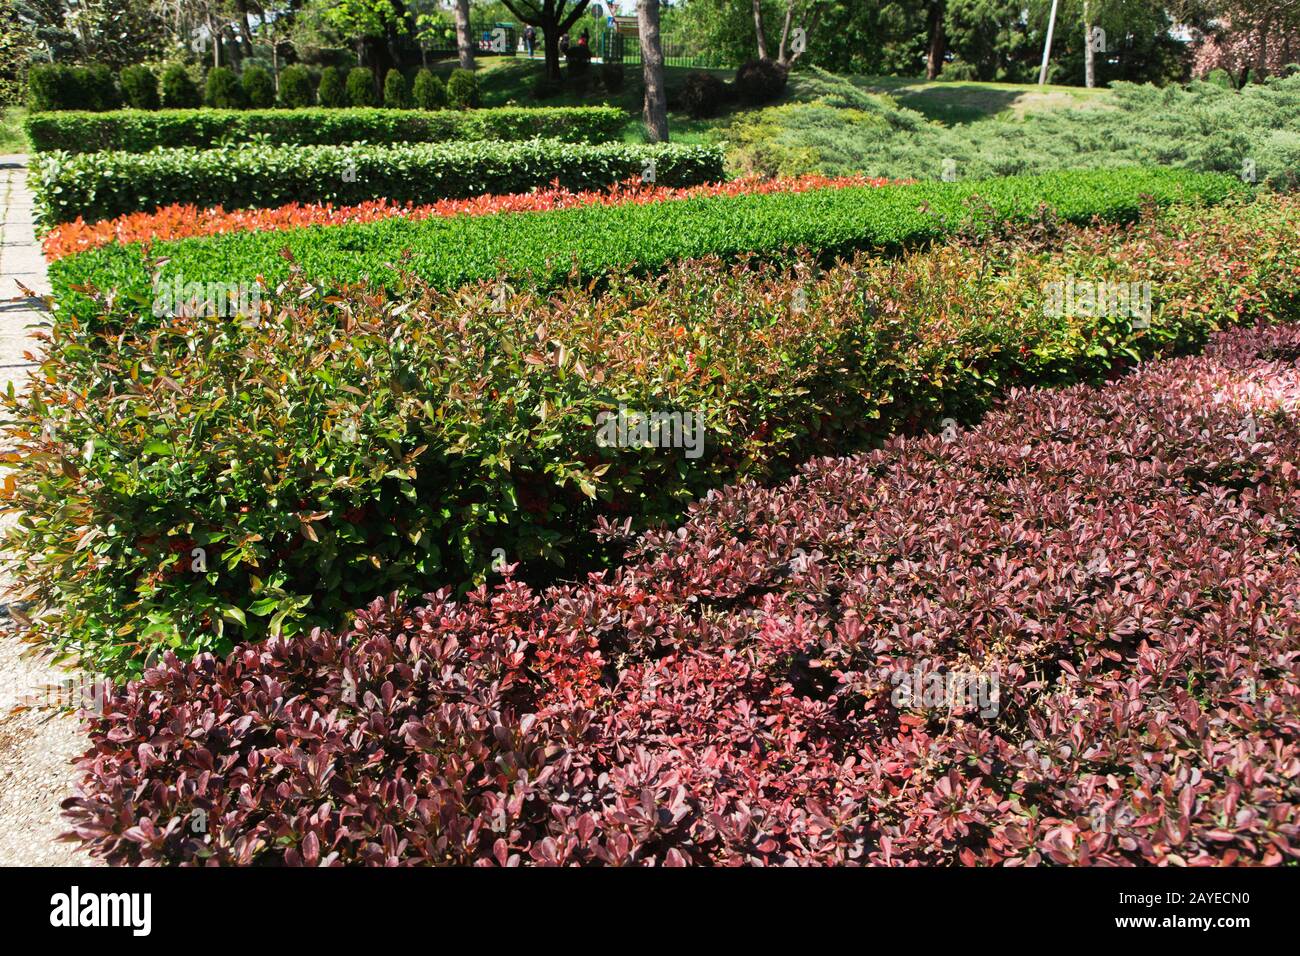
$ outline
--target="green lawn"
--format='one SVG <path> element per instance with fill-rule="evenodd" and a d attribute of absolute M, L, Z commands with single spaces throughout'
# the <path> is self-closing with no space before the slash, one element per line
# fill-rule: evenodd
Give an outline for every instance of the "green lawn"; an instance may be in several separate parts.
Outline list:
<path fill-rule="evenodd" d="M 1027 114 L 1066 109 L 1105 107 L 1113 96 L 1109 90 L 1054 85 L 1018 84 L 970 81 L 944 82 L 895 77 L 846 77 L 854 85 L 865 92 L 889 94 L 901 106 L 920 112 L 928 118 L 949 126 L 996 118 L 1020 118 Z M 806 87 L 805 75 L 795 74 L 791 80 L 792 93 L 790 99 L 802 99 L 801 88 Z"/>
<path fill-rule="evenodd" d="M 25 153 L 28 149 L 28 144 L 21 125 L 27 111 L 20 107 L 7 107 L 0 111 L 0 153 Z"/>
<path fill-rule="evenodd" d="M 853 76 L 845 78 L 865 93 L 888 94 L 901 106 L 912 109 L 948 127 L 996 118 L 1019 118 L 1032 113 L 1103 106 L 1112 98 L 1110 90 L 1047 85 L 976 82 L 930 82 L 914 78 Z M 484 106 L 537 104 L 532 91 L 543 66 L 540 57 L 530 60 L 526 58 L 484 58 L 478 65 Z M 563 93 L 543 101 L 548 105 L 613 105 L 625 109 L 629 114 L 623 140 L 637 143 L 645 139 L 641 123 L 642 85 L 639 64 L 626 68 L 624 89 L 615 95 L 606 91 L 599 80 L 600 66 L 594 63 L 587 92 L 581 96 L 567 83 Z M 748 112 L 737 108 L 712 119 L 694 120 L 678 112 L 669 116 L 673 140 L 689 143 L 710 141 L 712 132 Z M 813 100 L 820 93 L 806 72 L 794 72 L 784 102 L 795 103 Z M 670 94 L 683 83 L 691 68 L 665 67 L 665 81 Z M 446 61 L 434 69 L 448 75 L 456 64 Z M 735 71 L 719 69 L 709 71 L 728 81 Z"/>

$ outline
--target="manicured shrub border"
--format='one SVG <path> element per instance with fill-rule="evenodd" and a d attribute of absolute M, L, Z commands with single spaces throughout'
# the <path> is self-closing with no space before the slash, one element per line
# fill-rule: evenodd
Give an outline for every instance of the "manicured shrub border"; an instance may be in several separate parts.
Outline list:
<path fill-rule="evenodd" d="M 404 267 L 440 289 L 504 275 L 546 287 L 630 267 L 652 272 L 677 259 L 714 255 L 730 257 L 751 253 L 775 257 L 802 246 L 826 261 L 861 250 L 893 249 L 943 238 L 966 222 L 1028 221 L 1046 210 L 1069 222 L 1132 220 L 1147 201 L 1162 206 L 1176 201 L 1214 203 L 1243 191 L 1235 177 L 1156 168 L 1097 172 L 1074 172 L 963 183 L 937 183 L 698 198 L 678 202 L 580 208 L 505 216 L 439 218 L 411 221 L 394 217 L 371 223 L 267 232 L 248 232 L 152 244 L 152 254 L 167 260 L 160 273 L 167 280 L 180 275 L 187 281 L 250 281 L 261 275 L 272 286 L 287 279 L 294 268 L 327 285 L 364 279 L 396 287 Z M 112 245 L 52 263 L 49 275 L 56 298 L 68 309 L 88 307 L 73 287 L 117 288 L 123 302 L 148 303 L 152 270 L 138 245 Z"/>
<path fill-rule="evenodd" d="M 570 190 L 599 189 L 642 174 L 652 162 L 655 183 L 667 186 L 685 186 L 722 180 L 722 152 L 716 147 L 678 145 L 572 144 L 551 140 L 533 140 L 518 143 L 468 142 L 380 146 L 257 146 L 209 150 L 173 149 L 142 153 L 108 152 L 83 154 L 47 153 L 37 155 L 34 190 L 41 223 L 47 226 L 80 218 L 93 221 L 179 203 L 241 207 L 276 207 L 293 201 L 355 203 L 382 198 L 401 203 L 424 203 L 438 199 L 521 192 L 555 182 Z"/>
<path fill-rule="evenodd" d="M 1300 669 L 1298 421 L 1300 330 L 1289 327 L 1225 334 L 1204 357 L 1160 362 L 1106 388 L 1018 393 L 973 432 L 898 441 L 864 458 L 817 461 L 773 491 L 743 484 L 701 501 L 682 530 L 643 538 L 629 567 L 603 579 L 538 595 L 514 581 L 456 604 L 444 593 L 415 608 L 377 599 L 348 628 L 181 662 L 171 655 L 92 716 L 79 789 L 63 806 L 84 846 L 111 862 L 325 865 L 470 864 L 1279 865 L 1300 859 Z M 932 694 L 938 687 L 997 677 L 991 694 Z"/>
<path fill-rule="evenodd" d="M 78 220 L 55 227 L 42 238 L 45 255 L 52 260 L 107 245 L 217 235 L 235 232 L 281 230 L 311 226 L 373 222 L 398 216 L 411 220 L 462 215 L 484 215 L 505 212 L 545 211 L 591 205 L 639 204 L 708 196 L 724 196 L 888 185 L 888 180 L 863 177 L 828 177 L 812 175 L 789 179 L 761 180 L 743 179 L 685 187 L 656 186 L 633 179 L 604 190 L 575 192 L 558 186 L 522 193 L 442 200 L 426 205 L 401 205 L 382 199 L 354 206 L 294 203 L 270 209 L 225 210 L 220 206 L 202 209 L 189 205 L 175 205 L 147 213 L 135 213 L 93 223 Z"/>
<path fill-rule="evenodd" d="M 401 205 L 382 198 L 355 206 L 332 206 L 328 203 L 291 203 L 271 209 L 226 209 L 219 207 L 169 206 L 153 212 L 136 212 L 97 222 L 75 221 L 56 226 L 44 235 L 42 243 L 47 259 L 60 259 L 115 242 L 119 245 L 233 233 L 374 222 L 400 216 L 408 221 L 453 216 L 485 216 L 500 212 L 540 212 L 584 206 L 619 206 L 712 196 L 732 196 L 771 193 L 803 193 L 816 189 L 845 189 L 850 186 L 881 187 L 889 184 L 889 179 L 874 179 L 863 176 L 805 176 L 789 179 L 734 179 L 728 182 L 709 182 L 699 186 L 654 186 L 633 178 L 604 190 L 571 191 L 557 185 L 521 194 L 475 196 L 468 199 L 442 199 L 424 206 Z"/>
<path fill-rule="evenodd" d="M 530 582 L 607 564 L 618 557 L 588 533 L 599 517 L 628 518 L 637 526 L 678 517 L 688 501 L 740 476 L 773 481 L 810 456 L 859 448 L 891 430 L 975 415 L 1010 384 L 1101 378 L 1145 355 L 1193 344 L 1217 327 L 1247 318 L 1293 315 L 1300 288 L 1294 202 L 1263 201 L 1209 212 L 1195 208 L 1125 229 L 1065 229 L 1060 251 L 1044 252 L 1028 234 L 972 247 L 961 242 L 889 260 L 861 258 L 817 276 L 811 259 L 789 269 L 769 263 L 686 262 L 658 277 L 614 276 L 601 292 L 574 286 L 548 295 L 484 285 L 445 293 L 410 282 L 398 301 L 362 290 L 323 291 L 296 280 L 267 298 L 256 317 L 185 316 L 111 328 L 58 317 L 45 361 L 22 399 L 7 399 L 16 465 L 4 498 L 23 517 L 3 543 L 32 611 L 29 636 L 110 674 L 131 671 L 152 648 L 228 651 L 235 639 L 330 624 L 377 594 L 480 579 L 495 559 L 518 561 Z M 1047 314 L 1045 288 L 1072 278 L 1152 284 L 1152 313 L 1145 329 L 1127 315 Z M 607 447 L 596 424 L 618 409 L 691 413 L 694 448 Z"/>
<path fill-rule="evenodd" d="M 25 119 L 25 130 L 35 150 L 80 153 L 104 151 L 146 152 L 155 148 L 209 148 L 261 139 L 272 145 L 343 145 L 361 142 L 379 144 L 481 140 L 516 141 L 540 137 L 578 143 L 596 143 L 616 140 L 627 116 L 620 108 L 586 107 L 497 108 L 470 111 L 446 110 L 415 112 L 403 109 L 333 109 L 323 108 L 235 110 L 197 109 L 35 113 Z"/>

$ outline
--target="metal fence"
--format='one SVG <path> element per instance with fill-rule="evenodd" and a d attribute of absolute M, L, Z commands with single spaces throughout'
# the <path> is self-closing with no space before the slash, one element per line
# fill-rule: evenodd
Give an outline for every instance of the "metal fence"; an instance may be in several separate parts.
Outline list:
<path fill-rule="evenodd" d="M 692 68 L 719 68 L 729 66 L 720 53 L 706 49 L 699 43 L 680 36 L 661 35 L 661 44 L 666 66 Z M 606 61 L 640 65 L 641 60 L 638 36 L 599 25 L 592 37 L 593 53 Z"/>
<path fill-rule="evenodd" d="M 470 20 L 470 33 L 474 40 L 475 56 L 489 56 L 493 55 L 514 56 L 519 50 L 523 31 L 513 23 Z M 458 49 L 454 25 L 444 29 L 435 36 L 426 38 L 422 43 L 423 49 L 432 55 L 457 55 Z"/>

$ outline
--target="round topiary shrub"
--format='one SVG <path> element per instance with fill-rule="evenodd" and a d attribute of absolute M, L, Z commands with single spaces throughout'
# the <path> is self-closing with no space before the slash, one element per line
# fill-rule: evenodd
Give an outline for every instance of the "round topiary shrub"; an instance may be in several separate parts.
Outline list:
<path fill-rule="evenodd" d="M 391 109 L 405 109 L 410 107 L 408 88 L 405 77 L 397 69 L 390 69 L 386 75 L 384 83 L 384 106 Z"/>
<path fill-rule="evenodd" d="M 206 106 L 222 109 L 242 109 L 245 105 L 245 97 L 243 88 L 237 76 L 231 69 L 223 67 L 215 67 L 210 70 L 206 80 L 204 100 Z"/>
<path fill-rule="evenodd" d="M 341 72 L 337 67 L 329 66 L 322 71 L 317 93 L 317 100 L 320 107 L 335 108 L 344 107 L 347 103 L 347 97 Z"/>
<path fill-rule="evenodd" d="M 121 71 L 119 80 L 125 105 L 135 109 L 150 110 L 157 110 L 160 106 L 158 79 L 151 69 L 144 65 L 128 66 Z"/>
<path fill-rule="evenodd" d="M 445 108 L 447 103 L 446 89 L 441 79 L 433 74 L 427 69 L 421 69 L 416 75 L 413 88 L 413 98 L 416 107 L 423 110 L 432 110 Z"/>
<path fill-rule="evenodd" d="M 254 65 L 246 68 L 243 72 L 241 79 L 241 83 L 247 105 L 251 108 L 258 109 L 272 108 L 275 104 L 275 93 L 274 80 L 270 72 L 263 67 Z"/>
<path fill-rule="evenodd" d="M 76 92 L 71 68 L 60 64 L 35 64 L 28 70 L 28 106 L 34 112 L 73 109 Z"/>
<path fill-rule="evenodd" d="M 452 73 L 447 84 L 447 94 L 450 105 L 455 108 L 462 109 L 476 108 L 479 104 L 480 93 L 478 78 L 472 71 L 456 68 Z"/>
<path fill-rule="evenodd" d="M 781 96 L 785 88 L 788 76 L 786 68 L 769 59 L 747 61 L 738 68 L 734 81 L 737 94 L 743 104 L 750 106 L 757 106 L 772 102 Z"/>
<path fill-rule="evenodd" d="M 184 65 L 179 63 L 175 63 L 168 66 L 164 72 L 162 82 L 162 106 L 169 109 L 196 108 L 202 103 L 199 90 Z"/>
<path fill-rule="evenodd" d="M 728 98 L 725 83 L 715 75 L 701 71 L 692 71 L 686 78 L 678 96 L 678 105 L 693 118 L 699 119 L 716 116 Z"/>
<path fill-rule="evenodd" d="M 113 110 L 121 105 L 116 79 L 111 69 L 104 64 L 93 64 L 88 66 L 73 68 L 73 83 L 77 104 L 74 108 L 101 111 Z"/>
<path fill-rule="evenodd" d="M 373 107 L 378 105 L 378 99 L 375 88 L 375 81 L 373 71 L 366 67 L 354 67 L 348 74 L 346 86 L 347 98 L 348 103 L 354 107 Z"/>
<path fill-rule="evenodd" d="M 300 108 L 312 106 L 313 92 L 310 71 L 304 66 L 295 64 L 287 67 L 280 74 L 280 86 L 279 95 L 281 104 L 290 108 Z"/>

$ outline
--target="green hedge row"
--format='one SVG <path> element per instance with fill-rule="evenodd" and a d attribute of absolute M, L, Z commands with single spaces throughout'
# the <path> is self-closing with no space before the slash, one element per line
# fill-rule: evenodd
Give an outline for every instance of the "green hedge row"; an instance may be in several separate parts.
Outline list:
<path fill-rule="evenodd" d="M 287 248 L 308 277 L 330 283 L 371 280 L 392 286 L 400 283 L 403 267 L 440 289 L 504 275 L 548 286 L 559 285 L 575 268 L 583 279 L 630 266 L 651 272 L 676 259 L 713 255 L 774 254 L 798 247 L 813 249 L 826 261 L 855 251 L 900 248 L 945 236 L 961 223 L 984 220 L 1028 220 L 1043 207 L 1073 223 L 1136 219 L 1144 203 L 1219 202 L 1245 188 L 1234 177 L 1162 168 L 1072 172 L 955 183 L 927 182 L 912 185 L 707 198 L 636 205 L 582 207 L 544 212 L 414 220 L 395 218 L 374 223 L 183 239 L 152 244 L 152 256 L 167 258 L 162 275 L 194 281 L 250 281 L 261 274 L 271 286 L 287 278 L 292 266 L 280 253 Z M 146 308 L 152 296 L 141 246 L 112 244 L 51 263 L 50 274 L 56 296 L 66 308 L 85 309 L 87 300 L 71 287 L 118 288 L 123 306 Z"/>
<path fill-rule="evenodd" d="M 859 256 L 819 274 L 812 256 L 784 262 L 682 261 L 654 277 L 611 275 L 601 287 L 499 293 L 492 282 L 442 293 L 415 282 L 396 300 L 353 289 L 331 294 L 298 279 L 268 294 L 254 320 L 181 314 L 162 323 L 109 329 L 56 315 L 45 359 L 24 395 L 0 400 L 13 421 L 12 473 L 0 495 L 19 518 L 0 548 L 22 582 L 15 608 L 32 618 L 33 637 L 112 674 L 131 669 L 152 648 L 227 651 L 233 641 L 337 623 L 344 613 L 394 589 L 412 595 L 483 576 L 495 558 L 515 563 L 533 584 L 553 580 L 557 561 L 569 576 L 620 558 L 589 533 L 598 520 L 670 521 L 705 490 L 741 478 L 776 479 L 810 456 L 846 452 L 893 430 L 976 414 L 1008 386 L 1100 378 L 1147 355 L 1191 345 L 1222 324 L 1294 315 L 1300 296 L 1300 254 L 1294 201 L 1271 199 L 1214 210 L 1182 210 L 1123 229 L 1037 229 L 976 245 L 963 240 L 894 257 Z M 1150 310 L 1136 316 L 1050 309 L 1052 285 L 1071 282 L 1151 283 Z M 644 446 L 629 413 L 680 413 L 657 445 Z M 622 405 L 628 430 L 600 425 Z"/>
<path fill-rule="evenodd" d="M 479 140 L 517 141 L 542 137 L 583 144 L 616 140 L 627 115 L 615 107 L 504 108 L 471 111 L 449 110 L 418 112 L 401 109 L 328 109 L 324 108 L 241 110 L 194 109 L 188 110 L 36 113 L 28 116 L 24 127 L 35 151 L 63 150 L 73 154 L 106 151 L 145 152 L 157 147 L 209 148 L 261 139 L 271 145 L 341 145 L 361 142 L 383 144 Z"/>
<path fill-rule="evenodd" d="M 96 221 L 177 203 L 228 208 L 274 207 L 293 202 L 325 202 L 352 204 L 380 198 L 416 203 L 486 194 L 520 193 L 555 181 L 572 190 L 601 189 L 632 177 L 641 177 L 651 163 L 656 183 L 667 186 L 689 186 L 723 179 L 723 153 L 718 147 L 681 145 L 573 144 L 552 140 L 534 140 L 517 143 L 471 142 L 378 146 L 256 146 L 211 150 L 175 149 L 145 153 L 109 152 L 78 154 L 59 152 L 38 154 L 35 170 L 35 197 L 43 226 L 76 220 Z"/>

